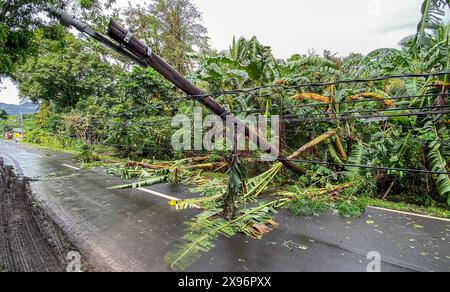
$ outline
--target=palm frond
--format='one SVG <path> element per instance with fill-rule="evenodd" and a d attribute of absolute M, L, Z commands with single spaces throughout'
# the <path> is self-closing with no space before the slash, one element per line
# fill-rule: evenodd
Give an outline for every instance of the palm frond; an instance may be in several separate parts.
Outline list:
<path fill-rule="evenodd" d="M 238 155 L 234 155 L 229 172 L 229 177 L 228 181 L 227 190 L 224 199 L 223 216 L 227 219 L 231 219 L 234 217 L 236 201 L 238 200 L 239 196 L 243 194 L 245 190 L 245 182 L 244 173 L 242 167 L 242 163 Z"/>
<path fill-rule="evenodd" d="M 264 173 L 258 176 L 251 179 L 247 182 L 247 187 L 248 191 L 244 194 L 244 199 L 254 198 L 258 196 L 266 189 L 269 184 L 276 176 L 282 168 L 283 164 L 278 162 L 270 169 Z"/>
<path fill-rule="evenodd" d="M 416 36 L 414 40 L 415 47 L 421 48 L 429 45 L 429 41 L 430 39 L 427 30 L 434 29 L 441 23 L 445 17 L 445 10 L 450 7 L 448 1 L 449 0 L 425 0 L 422 5 L 422 17 L 418 24 Z"/>
<path fill-rule="evenodd" d="M 175 202 L 170 202 L 170 206 L 171 205 L 175 206 L 177 210 L 183 210 L 192 208 L 201 209 L 209 209 L 213 207 L 211 206 L 217 206 L 221 205 L 218 202 L 223 198 L 224 194 L 224 192 L 211 196 L 201 197 L 183 200 Z"/>
<path fill-rule="evenodd" d="M 219 208 L 213 208 L 202 213 L 195 217 L 192 221 L 188 223 L 189 231 L 182 239 L 186 243 L 177 245 L 173 251 L 166 254 L 165 259 L 172 269 L 179 270 L 184 270 L 190 266 L 205 253 L 215 247 L 214 242 L 220 234 L 229 237 L 233 236 L 239 233 L 243 233 L 253 238 L 260 239 L 264 233 L 266 233 L 272 229 L 266 224 L 276 225 L 273 220 L 273 216 L 278 213 L 278 210 L 287 204 L 298 200 L 305 196 L 313 198 L 323 196 L 329 194 L 335 194 L 342 191 L 343 189 L 351 187 L 354 183 L 348 183 L 338 186 L 332 186 L 321 189 L 312 188 L 301 191 L 297 193 L 279 193 L 280 199 L 269 202 L 265 202 L 261 203 L 257 206 L 244 209 L 239 212 L 239 216 L 234 219 L 229 221 L 218 215 L 222 210 Z"/>
<path fill-rule="evenodd" d="M 238 217 L 230 221 L 224 219 L 221 217 L 210 218 L 217 214 L 218 210 L 208 211 L 201 214 L 194 218 L 193 222 L 189 223 L 190 231 L 182 238 L 186 243 L 177 246 L 175 251 L 166 254 L 165 259 L 172 269 L 180 270 L 184 270 L 190 266 L 201 257 L 202 253 L 207 252 L 216 246 L 214 242 L 220 234 L 229 237 L 233 236 L 240 232 L 248 234 L 254 234 L 254 231 L 250 231 L 249 227 L 255 224 L 266 223 L 270 220 L 280 207 L 287 203 L 289 199 L 285 198 L 267 203 L 263 203 L 257 207 L 246 209 L 241 211 Z"/>
<path fill-rule="evenodd" d="M 328 142 L 328 150 L 331 156 L 331 157 L 336 163 L 343 164 L 343 162 L 337 152 L 334 146 L 331 142 Z"/>
<path fill-rule="evenodd" d="M 357 141 L 359 142 L 353 146 L 352 154 L 351 155 L 348 160 L 348 164 L 361 165 L 363 164 L 364 154 L 365 152 L 363 144 L 361 141 Z M 356 177 L 360 175 L 361 171 L 361 169 L 357 167 L 347 167 L 345 171 L 344 170 L 344 175 L 347 179 L 349 181 L 354 181 Z"/>

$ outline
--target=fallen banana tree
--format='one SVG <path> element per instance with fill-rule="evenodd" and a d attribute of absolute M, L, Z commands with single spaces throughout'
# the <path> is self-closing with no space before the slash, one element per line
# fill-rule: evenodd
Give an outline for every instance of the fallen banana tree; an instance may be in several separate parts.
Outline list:
<path fill-rule="evenodd" d="M 174 185 L 183 184 L 188 184 L 195 181 L 196 185 L 206 181 L 197 174 L 202 171 L 207 171 L 216 172 L 221 171 L 227 168 L 227 162 L 207 162 L 209 158 L 207 157 L 193 157 L 195 158 L 182 159 L 177 161 L 165 162 L 151 162 L 147 161 L 137 162 L 130 162 L 112 167 L 106 170 L 107 173 L 126 179 L 131 179 L 138 178 L 139 181 L 128 184 L 120 185 L 111 187 L 108 189 L 117 189 L 138 188 L 166 182 Z"/>
<path fill-rule="evenodd" d="M 268 189 L 283 167 L 282 162 L 277 162 L 267 171 L 246 181 L 241 181 L 241 161 L 236 157 L 233 162 L 229 171 L 230 177 L 228 184 L 215 181 L 202 179 L 199 171 L 212 169 L 219 170 L 224 169 L 223 162 L 209 162 L 206 158 L 192 159 L 184 159 L 172 162 L 130 162 L 119 167 L 112 168 L 107 172 L 126 178 L 139 178 L 139 181 L 129 184 L 113 187 L 110 189 L 138 188 L 164 182 L 175 184 L 183 183 L 187 184 L 195 182 L 199 186 L 196 191 L 203 192 L 203 196 L 196 198 L 179 201 L 171 201 L 170 205 L 180 210 L 191 208 L 202 209 L 201 213 L 188 222 L 188 232 L 182 239 L 184 243 L 177 245 L 174 250 L 166 255 L 165 259 L 173 270 L 183 270 L 187 268 L 199 258 L 203 252 L 207 252 L 215 246 L 214 242 L 220 234 L 230 237 L 240 233 L 245 234 L 255 239 L 260 239 L 264 234 L 271 231 L 279 225 L 274 221 L 274 217 L 280 209 L 290 204 L 298 202 L 302 203 L 304 199 L 315 200 L 328 200 L 334 204 L 348 200 L 348 196 L 338 195 L 344 190 L 352 187 L 352 183 L 322 188 L 311 187 L 302 190 L 298 189 L 290 192 L 275 192 L 275 199 L 268 199 L 258 202 L 259 196 Z M 337 136 L 337 130 L 330 130 L 307 143 L 287 158 L 295 159 L 321 144 L 327 142 L 332 138 Z M 224 201 L 230 189 L 239 194 L 235 199 L 235 210 L 229 211 L 228 217 L 224 213 Z"/>
<path fill-rule="evenodd" d="M 274 166 L 267 171 L 262 174 L 251 179 L 246 183 L 246 187 L 247 191 L 243 195 L 243 199 L 248 200 L 255 199 L 258 195 L 262 193 L 281 170 L 284 165 L 280 162 L 276 162 Z M 204 202 L 210 206 L 211 201 L 220 200 L 224 196 L 223 192 L 212 196 L 200 198 L 196 198 L 177 202 L 171 202 L 179 209 L 184 209 L 189 208 L 194 205 L 198 206 L 202 206 Z M 294 153 L 290 155 L 288 159 L 295 159 L 307 151 L 315 147 L 320 144 L 329 139 L 336 134 L 336 130 L 331 130 L 319 136 L 303 146 Z"/>
<path fill-rule="evenodd" d="M 291 192 L 282 192 L 277 194 L 277 199 L 272 201 L 259 203 L 256 200 L 259 195 L 264 192 L 283 167 L 282 163 L 278 162 L 271 169 L 260 175 L 249 180 L 241 190 L 241 195 L 236 202 L 237 215 L 228 221 L 224 216 L 223 203 L 227 188 L 222 188 L 217 192 L 207 196 L 180 201 L 173 201 L 169 203 L 178 209 L 197 208 L 205 210 L 188 223 L 188 232 L 182 239 L 185 243 L 177 245 L 174 251 L 168 253 L 165 258 L 172 269 L 183 270 L 187 268 L 199 258 L 203 252 L 207 252 L 215 246 L 214 242 L 220 234 L 230 237 L 239 233 L 243 233 L 258 240 L 266 233 L 271 231 L 277 224 L 273 219 L 279 209 L 306 197 L 313 199 L 326 196 L 333 202 L 345 201 L 349 196 L 339 197 L 339 193 L 344 189 L 352 187 L 351 183 L 319 189 L 313 188 Z M 336 130 L 331 130 L 314 139 L 293 153 L 288 159 L 294 159 L 336 135 Z"/>
<path fill-rule="evenodd" d="M 298 193 L 280 193 L 278 199 L 268 202 L 263 202 L 256 206 L 241 209 L 238 216 L 231 220 L 227 220 L 220 216 L 221 208 L 216 208 L 205 211 L 193 218 L 194 219 L 186 224 L 189 226 L 189 232 L 181 238 L 185 243 L 177 245 L 175 250 L 166 254 L 165 259 L 172 269 L 177 270 L 185 270 L 190 266 L 203 254 L 215 247 L 214 242 L 217 238 L 221 234 L 227 237 L 231 237 L 239 233 L 243 233 L 255 239 L 260 239 L 264 233 L 270 232 L 273 227 L 277 227 L 277 223 L 274 222 L 273 217 L 277 214 L 279 209 L 290 203 L 294 202 L 306 194 L 311 197 L 317 197 L 327 195 L 334 196 L 343 189 L 351 187 L 351 183 L 317 190 L 308 190 Z"/>

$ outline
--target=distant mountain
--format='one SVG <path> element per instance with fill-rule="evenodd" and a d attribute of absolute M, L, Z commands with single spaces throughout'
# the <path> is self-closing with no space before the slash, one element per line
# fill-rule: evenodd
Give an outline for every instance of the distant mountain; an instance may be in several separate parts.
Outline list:
<path fill-rule="evenodd" d="M 25 114 L 32 114 L 37 112 L 38 110 L 38 106 L 32 103 L 26 103 L 19 105 L 0 103 L 0 109 L 4 109 L 10 116 L 16 116 L 20 114 L 20 113 Z"/>

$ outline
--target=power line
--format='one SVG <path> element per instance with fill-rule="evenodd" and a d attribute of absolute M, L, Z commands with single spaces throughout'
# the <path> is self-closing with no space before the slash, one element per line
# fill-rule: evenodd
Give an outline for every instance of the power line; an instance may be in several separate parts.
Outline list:
<path fill-rule="evenodd" d="M 319 87 L 337 85 L 341 84 L 362 83 L 390 80 L 391 79 L 414 78 L 422 78 L 436 76 L 440 76 L 449 75 L 450 71 L 443 71 L 439 72 L 416 74 L 408 74 L 390 75 L 379 77 L 370 78 L 364 79 L 360 79 L 342 80 L 329 82 L 317 83 L 305 83 L 292 86 L 286 86 L 275 84 L 268 85 L 242 89 L 236 89 L 225 91 L 221 91 L 209 93 L 205 93 L 200 95 L 190 95 L 184 96 L 184 98 L 193 99 L 200 99 L 208 97 L 224 95 L 232 95 L 247 94 L 251 94 L 256 91 L 272 88 L 285 90 L 291 90 L 298 89 L 306 87 Z"/>
<path fill-rule="evenodd" d="M 427 143 L 438 142 L 443 145 L 450 146 L 450 143 L 445 141 L 441 139 L 433 140 L 422 139 L 414 138 L 411 137 L 407 139 L 414 142 L 423 143 Z M 323 131 L 319 132 L 320 131 L 315 131 L 307 130 L 305 134 L 305 132 L 300 132 L 297 130 L 291 130 L 285 129 L 284 132 L 288 133 L 292 133 L 303 134 L 303 135 L 308 134 L 320 135 L 323 134 Z M 359 138 L 373 139 L 373 135 L 367 134 L 366 134 L 359 134 L 354 137 Z M 399 139 L 402 137 L 394 137 L 394 139 Z M 419 130 L 419 127 L 414 129 Z"/>
<path fill-rule="evenodd" d="M 363 79 L 341 80 L 337 81 L 322 83 L 317 83 L 301 84 L 293 86 L 287 87 L 283 86 L 284 89 L 296 89 L 304 87 L 308 87 L 329 86 L 342 84 L 361 83 L 366 83 L 379 81 L 383 81 L 392 79 L 415 78 L 421 78 L 435 76 L 440 76 L 449 75 L 450 71 L 442 71 L 440 72 L 429 73 L 409 74 L 389 75 L 385 76 Z"/>
<path fill-rule="evenodd" d="M 417 95 L 401 96 L 389 98 L 375 98 L 355 100 L 347 100 L 336 102 L 329 102 L 331 103 L 321 102 L 308 104 L 296 105 L 286 106 L 282 108 L 278 107 L 274 109 L 283 109 L 306 108 L 310 107 L 329 106 L 336 105 L 351 104 L 355 104 L 373 102 L 380 102 L 400 100 L 407 99 L 412 99 L 428 97 L 449 96 L 450 94 L 429 94 L 425 95 Z M 251 110 L 233 111 L 234 113 L 249 112 L 265 110 L 266 109 L 253 109 Z"/>
<path fill-rule="evenodd" d="M 328 162 L 312 160 L 290 159 L 281 159 L 283 160 L 302 163 L 313 164 L 325 165 L 330 166 L 337 166 L 341 167 L 354 168 L 369 169 L 383 171 L 395 171 L 413 173 L 432 175 L 450 175 L 450 172 L 436 171 L 422 170 L 418 169 L 402 168 L 389 167 L 379 166 L 373 166 L 354 164 L 344 164 Z M 172 149 L 162 148 L 140 148 L 144 150 L 176 151 Z M 180 152 L 204 152 L 204 150 L 184 150 Z M 258 157 L 250 155 L 242 155 L 243 157 L 257 159 L 262 157 Z M 227 153 L 229 154 L 233 151 L 218 151 L 216 152 Z M 105 146 L 113 146 L 109 145 L 99 144 Z"/>
<path fill-rule="evenodd" d="M 386 76 L 363 79 L 340 80 L 336 81 L 319 83 L 304 83 L 296 85 L 290 86 L 286 86 L 277 84 L 273 84 L 248 88 L 227 90 L 211 92 L 198 95 L 186 95 L 172 96 L 171 98 L 200 100 L 207 97 L 215 97 L 225 95 L 244 95 L 246 94 L 255 95 L 254 91 L 255 92 L 266 89 L 280 89 L 284 91 L 290 90 L 294 90 L 303 88 L 308 87 L 319 87 L 336 85 L 343 84 L 360 83 L 364 83 L 387 80 L 393 79 L 406 78 L 416 78 L 425 77 L 440 76 L 449 75 L 450 71 L 444 71 L 440 72 L 417 74 L 412 74 L 390 75 Z M 267 94 L 268 97 L 272 94 Z"/>
<path fill-rule="evenodd" d="M 450 114 L 450 111 L 434 111 L 410 113 L 391 114 L 381 115 L 360 115 L 352 116 L 348 114 L 354 114 L 369 112 L 392 112 L 406 110 L 435 109 L 450 108 L 450 106 L 438 106 L 436 107 L 410 108 L 401 108 L 386 110 L 380 110 L 376 109 L 372 110 L 365 110 L 336 113 L 324 113 L 280 116 L 282 121 L 286 123 L 301 122 L 323 122 L 344 121 L 361 119 L 362 120 L 374 120 L 370 122 L 379 122 L 379 119 L 386 119 L 394 117 L 408 117 L 415 116 L 438 115 Z M 111 122 L 104 125 L 105 127 L 112 126 L 131 127 L 135 125 L 138 126 L 145 126 L 149 127 L 153 126 L 170 125 L 166 122 L 171 122 L 174 118 L 168 118 L 163 121 L 151 122 L 146 121 L 130 123 L 129 121 L 117 122 Z M 91 121 L 90 124 L 95 125 L 103 125 L 103 121 L 99 119 Z M 341 116 L 331 117 L 325 115 L 332 115 L 333 114 L 337 115 L 341 114 Z"/>
<path fill-rule="evenodd" d="M 380 109 L 360 110 L 359 110 L 343 112 L 327 112 L 319 113 L 313 114 L 315 113 L 309 114 L 309 113 L 301 115 L 283 115 L 279 117 L 308 117 L 312 116 L 331 115 L 344 115 L 364 113 L 379 112 L 394 112 L 401 111 L 422 110 L 426 110 L 439 109 L 450 108 L 450 104 L 445 106 L 441 106 L 419 107 L 421 108 L 416 107 L 400 108 Z"/>
<path fill-rule="evenodd" d="M 282 159 L 284 160 L 301 163 L 314 164 L 322 165 L 343 167 L 352 168 L 356 168 L 369 169 L 383 171 L 394 171 L 414 173 L 422 174 L 435 175 L 450 175 L 450 172 L 434 171 L 414 169 L 377 166 L 373 166 L 353 164 L 344 164 L 328 162 L 312 160 L 292 159 Z M 126 147 L 130 149 L 134 149 L 138 148 L 131 145 L 119 144 L 114 144 L 96 143 L 93 145 L 102 146 L 110 146 L 108 147 L 121 146 Z M 140 150 L 161 151 L 176 151 L 175 149 L 169 148 L 145 147 L 141 147 Z M 204 153 L 207 150 L 196 150 L 182 150 L 177 152 L 193 153 L 194 152 Z M 261 158 L 253 155 L 240 155 L 244 157 L 256 159 Z M 228 154 L 233 151 L 222 151 L 224 150 L 215 152 L 219 153 Z M 58 136 L 62 136 L 57 134 L 56 134 Z"/>
<path fill-rule="evenodd" d="M 416 169 L 401 168 L 378 166 L 373 166 L 354 164 L 345 164 L 329 162 L 313 160 L 291 159 L 282 159 L 300 163 L 323 165 L 341 167 L 354 168 L 369 169 L 383 171 L 394 171 L 414 173 L 422 174 L 435 175 L 450 175 L 450 172 L 424 170 Z M 132 145 L 126 144 L 115 144 L 97 143 L 93 144 L 98 146 L 119 147 L 125 147 L 129 149 L 137 149 L 145 151 L 147 150 L 152 151 L 166 151 L 170 152 L 175 151 L 180 152 L 191 153 L 196 152 L 201 153 L 208 152 L 205 150 L 184 150 L 178 151 L 171 148 L 145 147 L 136 147 Z M 248 158 L 252 158 L 256 159 L 261 158 L 254 155 L 240 155 Z M 221 150 L 223 151 L 216 151 L 215 153 L 229 154 L 231 151 Z M 54 136 L 58 136 L 72 138 L 74 138 L 69 135 L 53 134 Z"/>
<path fill-rule="evenodd" d="M 326 106 L 348 104 L 354 104 L 374 102 L 382 102 L 390 100 L 392 101 L 397 100 L 408 99 L 412 99 L 425 97 L 429 97 L 446 96 L 450 95 L 450 94 L 428 94 L 426 95 L 419 95 L 401 96 L 389 98 L 382 98 L 354 100 L 346 100 L 338 102 L 324 103 L 324 102 L 308 104 L 300 105 L 296 105 L 286 106 L 282 108 L 285 109 L 306 108 L 313 107 Z M 134 112 L 141 111 L 146 111 L 139 108 L 135 108 L 122 113 L 115 114 L 104 117 L 109 119 L 114 118 L 120 117 L 127 116 Z M 267 109 L 259 108 L 261 109 L 240 110 L 232 111 L 233 114 L 260 112 Z M 166 117 L 158 118 L 159 120 L 163 119 L 168 121 L 173 119 L 173 115 L 172 117 Z M 91 118 L 90 121 L 97 120 L 102 120 L 102 117 L 98 117 L 94 118 Z M 180 114 L 189 117 L 195 117 L 195 114 Z M 274 109 L 280 109 L 279 107 Z M 161 124 L 163 123 L 157 122 Z"/>
<path fill-rule="evenodd" d="M 346 101 L 327 103 L 315 103 L 311 104 L 294 106 L 284 107 L 284 109 L 294 108 L 298 108 L 303 107 L 303 108 L 329 105 L 338 104 L 353 104 L 371 102 L 377 102 L 389 100 L 409 99 L 413 98 L 428 97 L 439 96 L 442 94 L 433 94 L 431 95 L 424 95 L 406 96 L 389 98 L 381 99 L 374 99 L 358 100 Z M 443 106 L 430 107 L 414 108 L 406 108 L 378 109 L 368 110 L 364 111 L 362 110 L 350 112 L 332 113 L 323 113 L 324 115 L 339 114 L 357 113 L 368 112 L 385 112 L 394 111 L 422 109 L 433 109 L 446 108 L 449 106 L 445 105 Z M 165 118 L 166 117 L 159 118 L 159 122 L 140 122 L 140 124 L 153 125 L 160 125 L 165 123 L 160 120 L 170 121 L 175 117 L 173 116 Z M 107 116 L 107 118 L 113 118 L 122 116 L 126 116 L 130 113 L 139 110 L 135 109 L 128 112 Z M 254 109 L 250 110 L 246 110 L 232 111 L 236 114 L 238 113 L 251 112 L 259 112 L 265 109 Z M 195 117 L 195 114 L 182 114 L 183 116 L 190 117 Z M 300 116 L 296 115 L 287 115 L 285 116 L 305 117 L 308 115 L 304 114 Z M 102 120 L 102 118 L 95 118 L 90 120 L 93 123 L 97 123 L 92 121 L 98 120 Z M 321 114 L 310 114 L 310 116 L 317 116 Z M 447 96 L 450 94 L 443 94 Z"/>
<path fill-rule="evenodd" d="M 344 164 L 328 162 L 313 160 L 291 159 L 280 159 L 283 160 L 289 160 L 293 162 L 297 162 L 301 163 L 321 165 L 325 165 L 341 167 L 354 168 L 369 169 L 383 171 L 394 171 L 414 173 L 422 174 L 435 175 L 450 175 L 450 172 L 436 171 L 423 170 L 417 169 L 399 168 L 391 167 L 377 166 L 373 166 L 354 164 Z M 249 155 L 245 157 L 250 157 Z M 256 157 L 250 156 L 256 158 Z"/>
<path fill-rule="evenodd" d="M 441 115 L 450 114 L 450 111 L 442 111 L 440 112 L 426 112 L 397 114 L 383 115 L 369 115 L 347 116 L 335 117 L 313 118 L 292 118 L 284 119 L 284 121 L 289 123 L 296 122 L 330 122 L 337 121 L 360 120 L 367 120 L 386 119 L 396 117 L 405 117 L 418 116 L 437 115 Z M 371 121 L 374 122 L 376 121 Z"/>

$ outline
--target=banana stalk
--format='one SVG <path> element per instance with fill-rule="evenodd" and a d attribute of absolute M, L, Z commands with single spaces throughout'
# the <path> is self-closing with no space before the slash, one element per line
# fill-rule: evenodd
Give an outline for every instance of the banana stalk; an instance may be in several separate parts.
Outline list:
<path fill-rule="evenodd" d="M 168 176 L 166 175 L 164 176 L 162 176 L 149 179 L 134 183 L 130 184 L 121 185 L 108 188 L 110 190 L 117 190 L 124 189 L 133 188 L 133 189 L 142 187 L 147 186 L 149 186 L 164 182 L 168 179 Z"/>
<path fill-rule="evenodd" d="M 336 130 L 332 130 L 325 133 L 314 139 L 308 143 L 303 146 L 295 152 L 294 153 L 290 155 L 288 159 L 295 159 L 308 150 L 318 145 L 327 140 L 336 134 Z"/>
<path fill-rule="evenodd" d="M 270 183 L 276 176 L 284 165 L 280 162 L 276 162 L 272 168 L 262 174 L 255 177 L 251 179 L 247 182 L 247 192 L 243 195 L 244 199 L 253 199 L 260 195 L 267 187 Z M 176 207 L 178 209 L 184 209 L 189 208 L 193 206 L 203 206 L 221 198 L 222 198 L 223 194 L 219 194 L 212 197 L 207 197 L 187 200 L 176 202 L 171 202 L 171 205 Z M 288 159 L 294 159 L 310 149 L 322 143 L 330 138 L 336 134 L 337 130 L 332 130 L 323 134 L 306 144 L 291 155 Z"/>
<path fill-rule="evenodd" d="M 384 99 L 385 97 L 378 93 L 364 92 L 366 93 L 362 93 L 351 96 L 346 99 L 351 100 L 358 100 L 361 98 L 367 98 L 380 99 Z M 393 100 L 389 99 L 385 99 L 384 102 L 385 105 L 392 108 L 397 108 L 397 107 Z"/>
<path fill-rule="evenodd" d="M 336 134 L 335 137 L 335 146 L 341 158 L 345 161 L 349 160 L 346 152 L 344 149 L 343 145 L 339 136 L 339 135 Z"/>

